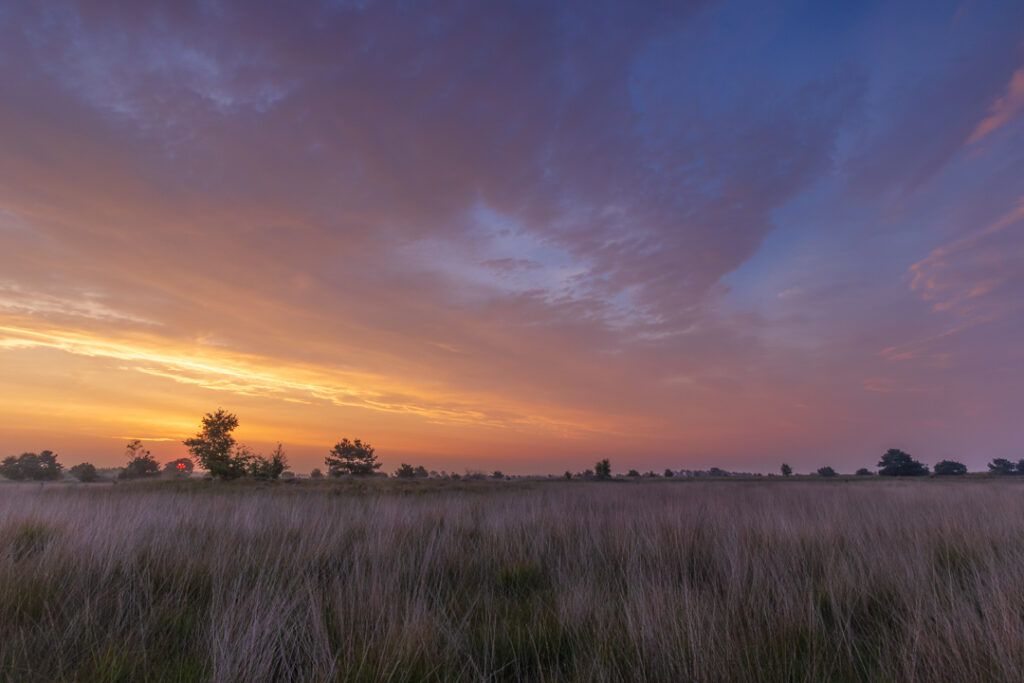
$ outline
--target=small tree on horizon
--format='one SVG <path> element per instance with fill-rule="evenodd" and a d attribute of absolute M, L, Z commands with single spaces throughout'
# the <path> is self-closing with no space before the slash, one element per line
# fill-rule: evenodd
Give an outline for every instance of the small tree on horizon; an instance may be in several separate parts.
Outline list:
<path fill-rule="evenodd" d="M 640 477 L 640 473 L 637 470 L 633 469 L 629 469 L 627 473 L 626 477 Z"/>
<path fill-rule="evenodd" d="M 314 468 L 310 473 L 310 479 L 320 479 L 324 478 L 322 471 L 318 468 Z"/>
<path fill-rule="evenodd" d="M 830 466 L 825 466 L 817 469 L 817 474 L 822 477 L 833 477 L 837 476 L 837 472 Z"/>
<path fill-rule="evenodd" d="M 611 477 L 610 460 L 606 458 L 597 462 L 595 466 L 595 478 L 599 480 L 606 480 Z"/>
<path fill-rule="evenodd" d="M 406 478 L 410 479 L 416 476 L 415 468 L 408 464 L 402 463 L 398 469 L 394 473 L 395 478 Z"/>
<path fill-rule="evenodd" d="M 249 472 L 254 478 L 266 480 L 277 480 L 287 468 L 288 464 L 285 452 L 281 443 L 279 442 L 268 458 L 257 454 L 249 462 Z"/>
<path fill-rule="evenodd" d="M 781 473 L 783 477 L 788 477 L 792 475 L 792 470 L 791 466 L 786 463 L 783 463 L 780 468 Z"/>
<path fill-rule="evenodd" d="M 664 472 L 664 477 L 669 478 L 670 478 L 674 477 L 674 473 L 671 469 L 667 468 L 666 468 Z"/>
<path fill-rule="evenodd" d="M 67 472 L 73 477 L 83 483 L 87 483 L 99 481 L 100 477 L 94 465 L 88 462 L 84 462 L 73 466 Z"/>
<path fill-rule="evenodd" d="M 345 474 L 354 475 L 371 475 L 383 465 L 375 455 L 375 449 L 368 443 L 364 443 L 357 439 L 353 441 L 344 438 L 331 449 L 325 460 L 330 476 L 339 477 Z"/>
<path fill-rule="evenodd" d="M 989 474 L 998 475 L 1009 475 L 1014 474 L 1015 468 L 1014 463 L 1007 459 L 1001 458 L 995 458 L 988 465 Z"/>
<path fill-rule="evenodd" d="M 881 458 L 878 464 L 879 469 L 879 474 L 883 476 L 923 476 L 928 474 L 928 467 L 913 459 L 909 454 L 897 449 L 889 449 Z"/>
<path fill-rule="evenodd" d="M 63 467 L 57 460 L 57 455 L 49 450 L 44 450 L 38 454 L 31 452 L 23 453 L 19 456 L 9 456 L 0 463 L 0 476 L 15 481 L 22 481 L 26 480 L 41 481 L 56 480 L 60 478 Z"/>
<path fill-rule="evenodd" d="M 865 468 L 861 468 L 857 470 L 855 474 L 858 476 L 870 476 L 873 474 L 869 469 Z"/>
<path fill-rule="evenodd" d="M 200 432 L 194 437 L 183 442 L 193 456 L 213 477 L 223 479 L 234 479 L 242 476 L 247 472 L 249 463 L 253 454 L 245 447 L 236 450 L 236 442 L 232 434 L 239 424 L 237 417 L 221 408 L 214 413 L 207 413 L 202 419 Z"/>

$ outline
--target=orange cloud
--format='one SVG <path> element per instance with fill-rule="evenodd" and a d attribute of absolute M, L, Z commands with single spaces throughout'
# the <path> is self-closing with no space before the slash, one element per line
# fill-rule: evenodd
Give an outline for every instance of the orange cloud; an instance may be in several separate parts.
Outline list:
<path fill-rule="evenodd" d="M 1019 68 L 1013 75 L 1007 86 L 1005 94 L 997 99 L 990 107 L 988 115 L 978 124 L 968 139 L 966 144 L 974 144 L 1014 119 L 1024 107 L 1024 68 Z"/>

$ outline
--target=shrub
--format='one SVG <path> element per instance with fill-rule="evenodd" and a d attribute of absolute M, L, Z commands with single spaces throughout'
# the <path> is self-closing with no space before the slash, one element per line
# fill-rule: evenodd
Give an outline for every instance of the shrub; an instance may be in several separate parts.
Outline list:
<path fill-rule="evenodd" d="M 965 465 L 959 462 L 947 460 L 939 461 L 934 467 L 933 470 L 936 475 L 963 475 L 967 473 L 967 469 Z"/>
<path fill-rule="evenodd" d="M 630 469 L 627 473 L 628 478 L 629 477 L 640 477 L 640 473 L 636 470 L 634 469 Z"/>
<path fill-rule="evenodd" d="M 791 466 L 786 463 L 783 463 L 780 469 L 781 473 L 784 477 L 788 477 L 792 475 L 792 470 Z"/>
<path fill-rule="evenodd" d="M 595 464 L 595 474 L 596 478 L 602 480 L 609 479 L 611 475 L 610 463 L 609 459 L 602 459 Z"/>
<path fill-rule="evenodd" d="M 310 473 L 310 479 L 322 479 L 324 476 L 322 472 L 319 468 L 314 468 Z"/>
<path fill-rule="evenodd" d="M 330 476 L 337 477 L 347 474 L 354 475 L 371 475 L 383 465 L 375 455 L 375 450 L 370 444 L 361 442 L 358 438 L 351 442 L 345 437 L 333 447 L 325 459 L 325 463 L 329 470 Z"/>
<path fill-rule="evenodd" d="M 989 473 L 995 475 L 1009 475 L 1014 473 L 1015 469 L 1014 463 L 1004 458 L 996 458 L 989 463 L 988 466 Z"/>
<path fill-rule="evenodd" d="M 403 463 L 394 473 L 395 478 L 408 478 L 410 479 L 415 477 L 415 468 L 408 464 Z"/>
<path fill-rule="evenodd" d="M 502 480 L 506 477 L 505 476 L 501 471 L 497 470 L 496 470 L 492 473 L 491 478 L 497 480 Z"/>
<path fill-rule="evenodd" d="M 908 454 L 898 449 L 889 449 L 881 458 L 878 464 L 879 468 L 879 474 L 885 476 L 922 476 L 928 474 L 928 467 L 915 460 Z"/>
<path fill-rule="evenodd" d="M 126 447 L 127 464 L 120 473 L 119 478 L 128 479 L 144 478 L 157 476 L 160 472 L 160 465 L 152 456 L 150 451 L 142 446 L 142 442 L 136 439 L 128 443 Z"/>
<path fill-rule="evenodd" d="M 81 482 L 86 483 L 99 481 L 100 477 L 94 465 L 90 463 L 86 462 L 72 466 L 68 471 L 70 475 Z"/>
<path fill-rule="evenodd" d="M 674 477 L 674 472 L 670 469 L 667 468 L 664 472 L 663 476 L 667 478 L 671 478 Z"/>
<path fill-rule="evenodd" d="M 869 469 L 865 468 L 861 468 L 857 470 L 855 474 L 858 476 L 872 476 L 873 474 Z"/>
<path fill-rule="evenodd" d="M 822 477 L 833 477 L 837 476 L 837 472 L 830 466 L 825 466 L 817 469 L 817 474 Z"/>
<path fill-rule="evenodd" d="M 188 458 L 179 458 L 165 464 L 163 470 L 164 475 L 168 476 L 183 477 L 190 476 L 194 470 L 194 464 L 192 460 Z"/>
<path fill-rule="evenodd" d="M 257 455 L 252 458 L 249 462 L 249 471 L 251 475 L 258 479 L 269 480 L 277 480 L 288 466 L 287 459 L 282 444 L 278 443 L 275 449 L 271 454 L 269 458 Z"/>

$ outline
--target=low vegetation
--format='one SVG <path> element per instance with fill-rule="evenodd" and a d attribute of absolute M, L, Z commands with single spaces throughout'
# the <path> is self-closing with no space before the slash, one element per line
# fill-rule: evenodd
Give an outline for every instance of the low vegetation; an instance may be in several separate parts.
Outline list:
<path fill-rule="evenodd" d="M 511 482 L 482 480 L 358 479 L 308 481 L 296 486 L 255 481 L 157 480 L 98 486 L 4 485 L 0 519 L 0 679 L 36 681 L 195 680 L 422 680 L 971 681 L 1017 680 L 1024 667 L 1024 593 L 1020 589 L 1020 567 L 1024 565 L 1024 479 L 822 480 L 813 485 L 797 482 L 637 479 L 635 483 Z"/>

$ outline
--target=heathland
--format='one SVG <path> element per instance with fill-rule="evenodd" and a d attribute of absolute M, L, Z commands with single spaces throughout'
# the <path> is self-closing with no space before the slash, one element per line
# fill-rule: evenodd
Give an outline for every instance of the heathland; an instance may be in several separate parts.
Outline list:
<path fill-rule="evenodd" d="M 1019 680 L 1024 669 L 1024 483 L 1014 479 L 869 480 L 527 482 L 327 481 L 295 484 L 185 480 L 83 485 L 0 484 L 0 679 L 33 681 L 508 680 L 636 681 L 972 681 Z"/>

